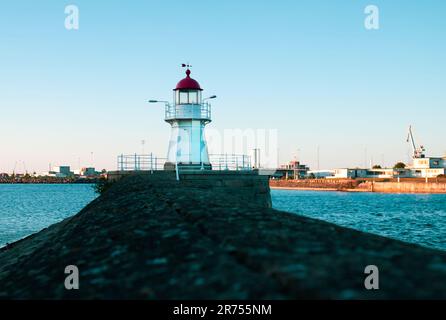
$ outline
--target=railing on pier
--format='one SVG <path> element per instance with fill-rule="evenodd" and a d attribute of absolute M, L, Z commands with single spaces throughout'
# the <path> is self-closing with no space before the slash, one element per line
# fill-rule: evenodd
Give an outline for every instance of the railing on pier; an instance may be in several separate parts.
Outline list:
<path fill-rule="evenodd" d="M 248 171 L 252 170 L 251 157 L 246 155 L 224 154 L 214 155 L 216 154 L 210 154 L 210 161 L 212 166 L 212 170 L 227 171 L 227 170 L 234 171 Z"/>
<path fill-rule="evenodd" d="M 122 155 L 124 154 L 118 156 L 117 163 L 117 169 L 120 171 L 155 171 L 164 170 L 164 166 L 168 159 L 156 157 L 154 154 L 142 155 L 135 154 L 131 155 Z M 246 155 L 224 154 L 210 154 L 210 160 L 211 166 L 213 171 L 251 171 L 252 169 L 251 157 Z M 180 167 L 184 164 L 179 163 L 180 172 L 184 172 L 188 171 L 186 163 L 184 166 L 185 170 Z"/>
<path fill-rule="evenodd" d="M 118 155 L 118 161 L 117 166 L 119 171 L 153 171 L 164 170 L 164 165 L 167 159 L 165 158 L 160 158 L 152 154 L 144 155 L 132 154 L 134 155 Z"/>

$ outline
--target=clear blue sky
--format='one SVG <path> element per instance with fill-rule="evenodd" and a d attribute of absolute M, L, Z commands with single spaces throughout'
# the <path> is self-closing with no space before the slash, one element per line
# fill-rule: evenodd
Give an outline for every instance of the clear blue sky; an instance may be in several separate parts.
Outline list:
<path fill-rule="evenodd" d="M 280 163 L 292 159 L 300 148 L 300 158 L 314 168 L 316 164 L 316 151 L 319 144 L 321 168 L 356 166 L 364 164 L 364 150 L 379 163 L 383 157 L 387 165 L 407 158 L 408 146 L 405 141 L 407 125 L 414 124 L 417 141 L 426 145 L 429 155 L 443 155 L 446 150 L 445 131 L 446 107 L 446 1 L 407 1 L 316 0 L 308 1 L 104 1 L 16 0 L 2 2 L 0 13 L 0 171 L 12 171 L 16 162 L 30 171 L 43 171 L 51 164 L 89 164 L 91 151 L 97 168 L 115 169 L 116 154 L 141 152 L 141 140 L 147 140 L 146 149 L 165 157 L 170 131 L 169 125 L 163 121 L 163 107 L 144 103 L 149 98 L 170 99 L 175 83 L 184 76 L 179 64 L 188 61 L 194 65 L 193 74 L 208 94 L 218 94 L 214 104 L 212 129 L 255 128 L 278 129 Z M 364 8 L 371 3 L 380 8 L 380 29 L 372 31 L 364 29 Z M 64 7 L 75 3 L 80 9 L 80 31 L 66 31 Z"/>

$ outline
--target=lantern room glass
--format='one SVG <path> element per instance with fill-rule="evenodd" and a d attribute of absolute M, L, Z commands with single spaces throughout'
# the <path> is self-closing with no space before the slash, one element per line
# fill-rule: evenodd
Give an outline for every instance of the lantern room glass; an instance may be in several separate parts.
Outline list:
<path fill-rule="evenodd" d="M 175 93 L 175 104 L 200 104 L 201 102 L 201 91 L 197 90 L 176 90 Z"/>

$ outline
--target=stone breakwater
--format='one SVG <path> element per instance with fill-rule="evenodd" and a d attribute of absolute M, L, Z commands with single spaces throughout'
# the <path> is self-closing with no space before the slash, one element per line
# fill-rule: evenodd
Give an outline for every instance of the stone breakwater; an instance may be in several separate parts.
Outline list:
<path fill-rule="evenodd" d="M 267 178 L 253 175 L 187 175 L 177 182 L 173 173 L 123 177 L 78 214 L 29 237 L 0 250 L 0 298 L 41 299 L 289 299 L 297 298 L 318 299 L 446 298 L 446 252 L 434 250 L 340 227 L 320 221 L 270 209 L 271 203 Z M 380 289 L 368 291 L 364 287 L 364 270 L 367 265 L 376 265 L 380 272 Z M 66 290 L 64 286 L 66 265 L 76 265 L 80 273 L 79 290 Z"/>
<path fill-rule="evenodd" d="M 433 178 L 428 180 L 415 178 L 406 178 L 398 182 L 397 179 L 313 179 L 291 180 L 270 180 L 270 188 L 285 189 L 308 190 L 335 191 L 366 192 L 393 193 L 431 193 L 446 194 L 446 181 L 444 178 L 440 179 Z"/>
<path fill-rule="evenodd" d="M 291 180 L 284 180 L 270 180 L 270 186 L 273 188 L 297 189 L 306 190 L 321 190 L 342 191 L 346 191 L 354 189 L 358 187 L 361 182 L 357 180 L 353 179 L 313 179 Z"/>

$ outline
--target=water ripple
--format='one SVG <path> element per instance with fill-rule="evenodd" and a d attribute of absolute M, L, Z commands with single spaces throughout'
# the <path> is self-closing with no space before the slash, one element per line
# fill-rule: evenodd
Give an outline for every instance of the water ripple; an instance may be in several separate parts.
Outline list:
<path fill-rule="evenodd" d="M 75 214 L 96 197 L 92 185 L 80 184 L 43 185 L 21 184 L 13 185 L 7 184 L 0 184 L 0 246 L 20 239 L 45 228 L 70 216 Z"/>
<path fill-rule="evenodd" d="M 390 194 L 368 193 L 325 192 L 313 191 L 278 190 L 272 190 L 273 207 L 280 210 L 287 211 L 337 224 L 359 230 L 439 249 L 446 250 L 446 195 L 438 194 Z"/>

